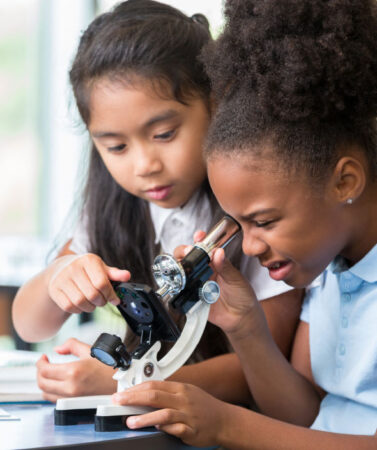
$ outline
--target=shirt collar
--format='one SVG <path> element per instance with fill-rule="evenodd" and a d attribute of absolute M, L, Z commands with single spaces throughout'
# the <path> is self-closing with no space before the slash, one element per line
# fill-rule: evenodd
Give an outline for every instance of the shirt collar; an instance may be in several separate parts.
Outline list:
<path fill-rule="evenodd" d="M 159 206 L 155 204 L 150 202 L 149 205 L 151 217 L 153 223 L 155 234 L 155 244 L 158 244 L 160 242 L 163 229 L 164 225 L 168 219 L 173 213 L 177 208 L 171 209 L 159 207 Z"/>
<path fill-rule="evenodd" d="M 150 202 L 149 205 L 151 217 L 154 226 L 155 234 L 155 244 L 161 243 L 161 238 L 165 225 L 169 219 L 173 217 L 173 216 L 179 220 L 186 226 L 192 222 L 197 214 L 196 209 L 198 205 L 197 204 L 199 198 L 200 192 L 198 189 L 195 193 L 184 206 L 175 208 L 164 208 Z"/>
<path fill-rule="evenodd" d="M 377 281 L 377 243 L 362 259 L 349 269 L 344 259 L 340 256 L 336 257 L 329 267 L 333 273 L 338 273 L 347 271 L 361 279 L 367 282 L 372 283 Z"/>

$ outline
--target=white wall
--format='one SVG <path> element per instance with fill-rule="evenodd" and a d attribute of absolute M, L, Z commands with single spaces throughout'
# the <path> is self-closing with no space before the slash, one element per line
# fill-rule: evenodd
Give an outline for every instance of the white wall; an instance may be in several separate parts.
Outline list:
<path fill-rule="evenodd" d="M 47 253 L 52 248 L 54 239 L 62 228 L 74 198 L 78 166 L 84 146 L 87 140 L 74 123 L 74 115 L 68 109 L 69 94 L 68 71 L 81 34 L 93 17 L 93 0 L 41 0 L 36 4 L 40 17 L 39 36 L 30 37 L 39 40 L 39 52 L 35 52 L 39 60 L 38 69 L 39 87 L 36 99 L 40 113 L 38 134 L 42 151 L 40 164 L 41 192 L 37 205 L 40 225 L 35 235 L 11 234 L 0 234 L 0 285 L 15 286 L 22 284 L 45 266 Z M 18 8 L 22 8 L 23 2 L 19 0 Z M 10 195 L 10 192 L 1 192 L 0 195 Z"/>

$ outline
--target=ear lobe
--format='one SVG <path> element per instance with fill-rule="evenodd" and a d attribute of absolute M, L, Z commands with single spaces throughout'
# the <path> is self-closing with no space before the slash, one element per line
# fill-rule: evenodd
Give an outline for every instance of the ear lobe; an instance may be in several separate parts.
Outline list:
<path fill-rule="evenodd" d="M 352 156 L 344 156 L 338 161 L 333 172 L 333 191 L 338 202 L 352 204 L 361 195 L 365 188 L 366 182 L 366 175 L 364 166 L 360 160 Z"/>

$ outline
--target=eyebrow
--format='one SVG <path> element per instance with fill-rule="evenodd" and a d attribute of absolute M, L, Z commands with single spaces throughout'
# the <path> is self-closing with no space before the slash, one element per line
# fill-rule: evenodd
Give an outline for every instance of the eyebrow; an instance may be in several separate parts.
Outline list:
<path fill-rule="evenodd" d="M 179 112 L 175 110 L 171 109 L 165 111 L 160 114 L 153 117 L 146 122 L 143 126 L 143 128 L 148 128 L 155 124 L 156 123 L 165 121 L 176 117 L 179 116 Z"/>
<path fill-rule="evenodd" d="M 91 136 L 95 138 L 112 137 L 119 137 L 123 135 L 121 133 L 111 132 L 99 132 L 101 131 L 97 132 L 91 133 Z"/>
<path fill-rule="evenodd" d="M 147 129 L 157 123 L 166 121 L 179 116 L 179 112 L 173 109 L 169 109 L 151 118 L 142 125 L 142 128 Z M 96 138 L 111 137 L 120 137 L 124 135 L 122 133 L 112 132 L 99 131 L 91 133 L 92 137 Z"/>
<path fill-rule="evenodd" d="M 240 216 L 240 218 L 239 219 L 243 221 L 251 221 L 257 217 L 258 215 L 265 214 L 273 212 L 276 212 L 276 209 L 272 208 L 266 208 L 268 209 L 264 209 L 256 211 L 252 213 L 248 214 L 244 216 Z"/>

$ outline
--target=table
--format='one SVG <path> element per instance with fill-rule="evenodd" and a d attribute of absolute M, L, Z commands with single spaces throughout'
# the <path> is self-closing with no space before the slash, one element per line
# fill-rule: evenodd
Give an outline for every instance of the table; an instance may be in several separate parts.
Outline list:
<path fill-rule="evenodd" d="M 49 449 L 119 450 L 186 450 L 196 448 L 184 444 L 176 438 L 157 430 L 147 431 L 95 432 L 93 424 L 88 424 L 69 426 L 54 426 L 54 405 L 50 404 L 1 404 L 0 408 L 22 419 L 17 421 L 0 421 L 0 450 Z"/>

